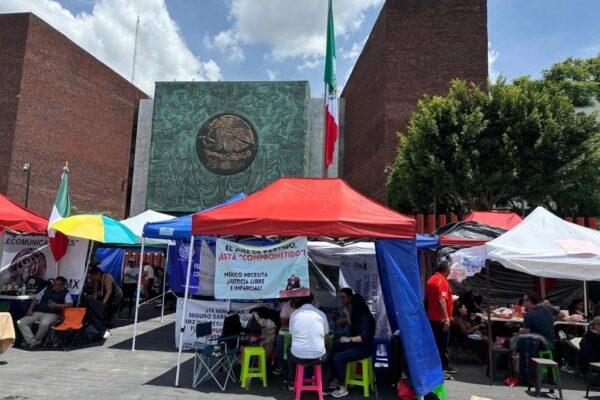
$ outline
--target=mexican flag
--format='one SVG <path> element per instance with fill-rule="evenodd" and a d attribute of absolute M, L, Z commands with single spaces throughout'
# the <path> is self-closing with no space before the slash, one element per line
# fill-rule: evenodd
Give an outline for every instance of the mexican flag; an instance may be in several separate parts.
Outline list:
<path fill-rule="evenodd" d="M 49 220 L 48 233 L 51 251 L 55 260 L 58 261 L 67 253 L 67 237 L 62 233 L 50 228 L 52 224 L 66 217 L 70 214 L 70 201 L 68 193 L 68 181 L 69 171 L 67 166 L 64 166 L 61 181 Z"/>
<path fill-rule="evenodd" d="M 327 38 L 326 52 L 325 71 L 324 77 L 325 85 L 325 166 L 329 167 L 333 162 L 333 157 L 335 145 L 338 137 L 339 128 L 338 117 L 337 89 L 336 78 L 335 44 L 334 27 L 332 7 L 332 0 L 329 0 L 328 5 Z"/>

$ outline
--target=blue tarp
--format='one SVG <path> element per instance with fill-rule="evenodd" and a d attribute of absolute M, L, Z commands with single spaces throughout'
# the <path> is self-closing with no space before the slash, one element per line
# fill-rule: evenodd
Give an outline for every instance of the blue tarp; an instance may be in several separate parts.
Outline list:
<path fill-rule="evenodd" d="M 144 227 L 143 232 L 143 237 L 147 238 L 162 239 L 191 239 L 192 218 L 193 214 L 184 216 L 165 221 L 151 223 L 147 223 Z M 240 193 L 228 199 L 223 203 L 203 211 L 211 210 L 233 202 L 238 201 L 246 197 L 245 193 Z"/>
<path fill-rule="evenodd" d="M 439 240 L 437 236 L 432 236 L 417 234 L 416 237 L 416 245 L 417 249 L 437 249 L 439 242 Z"/>
<path fill-rule="evenodd" d="M 385 305 L 392 331 L 399 330 L 404 353 L 409 367 L 411 381 L 417 396 L 424 396 L 440 385 L 444 383 L 441 363 L 432 332 L 422 301 L 421 284 L 417 257 L 416 240 L 388 239 L 375 241 L 378 267 Z"/>
<path fill-rule="evenodd" d="M 98 247 L 95 254 L 100 263 L 99 268 L 104 272 L 110 273 L 113 278 L 120 287 L 121 285 L 121 278 L 125 252 L 130 251 L 139 251 L 139 247 Z M 150 247 L 145 249 L 145 252 L 163 252 L 161 248 Z"/>

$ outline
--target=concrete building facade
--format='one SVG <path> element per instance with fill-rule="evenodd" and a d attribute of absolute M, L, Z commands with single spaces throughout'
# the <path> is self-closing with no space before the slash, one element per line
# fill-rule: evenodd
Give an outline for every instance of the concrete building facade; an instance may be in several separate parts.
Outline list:
<path fill-rule="evenodd" d="M 388 172 L 393 165 L 398 151 L 398 134 L 406 131 L 411 114 L 417 109 L 418 100 L 425 95 L 445 95 L 452 80 L 456 78 L 465 79 L 481 85 L 486 85 L 488 72 L 487 49 L 487 0 L 387 0 L 341 94 L 345 109 L 340 176 L 363 193 L 383 203 L 387 202 L 386 180 Z"/>
<path fill-rule="evenodd" d="M 0 151 L 0 192 L 19 202 L 24 201 L 27 174 L 22 171 L 24 163 L 31 163 L 29 195 L 29 208 L 43 215 L 49 215 L 55 198 L 63 165 L 68 161 L 71 172 L 69 189 L 72 203 L 80 211 L 111 211 L 118 217 L 126 217 L 130 179 L 130 162 L 139 100 L 149 97 L 114 71 L 85 51 L 55 29 L 31 13 L 0 14 Z"/>

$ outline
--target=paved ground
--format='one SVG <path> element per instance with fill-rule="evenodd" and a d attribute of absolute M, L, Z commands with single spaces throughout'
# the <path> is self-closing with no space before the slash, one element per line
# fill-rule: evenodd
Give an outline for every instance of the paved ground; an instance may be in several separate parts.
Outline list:
<path fill-rule="evenodd" d="M 255 382 L 249 390 L 240 389 L 237 384 L 231 384 L 225 394 L 214 385 L 206 385 L 200 391 L 191 388 L 193 363 L 192 353 L 184 353 L 180 388 L 174 387 L 176 356 L 174 345 L 174 314 L 167 315 L 163 323 L 155 316 L 157 312 L 149 308 L 141 313 L 148 319 L 139 325 L 138 350 L 131 352 L 131 325 L 125 325 L 112 330 L 113 335 L 102 345 L 74 349 L 67 353 L 60 351 L 30 351 L 14 348 L 0 356 L 0 360 L 9 361 L 6 365 L 0 366 L 0 400 L 51 399 L 70 399 L 77 398 L 90 399 L 210 399 L 214 400 L 266 398 L 281 400 L 292 400 L 292 393 L 283 390 L 281 382 L 270 375 L 268 388 L 263 388 Z M 457 380 L 447 383 L 448 399 L 453 400 L 467 400 L 473 394 L 497 400 L 533 398 L 521 387 L 509 388 L 498 382 L 499 386 L 489 386 L 482 369 L 472 365 L 458 364 L 460 373 L 456 376 Z M 582 399 L 584 394 L 584 384 L 582 379 L 563 373 L 564 399 Z M 377 395 L 377 399 L 395 399 L 394 392 L 381 383 Z M 360 392 L 346 398 L 361 399 Z M 120 320 L 121 324 L 129 324 L 127 320 Z M 316 398 L 308 395 L 304 398 Z"/>

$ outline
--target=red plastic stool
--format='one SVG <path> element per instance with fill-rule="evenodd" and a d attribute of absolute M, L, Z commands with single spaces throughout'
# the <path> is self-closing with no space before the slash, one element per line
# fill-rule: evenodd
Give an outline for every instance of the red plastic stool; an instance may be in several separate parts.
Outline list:
<path fill-rule="evenodd" d="M 294 400 L 301 400 L 301 393 L 304 391 L 317 391 L 319 398 L 319 400 L 323 400 L 322 381 L 322 373 L 321 364 L 302 364 L 298 363 L 296 366 L 296 373 L 294 391 Z M 304 371 L 305 367 L 311 367 L 312 365 L 313 371 L 313 376 L 310 378 L 304 378 Z"/>

